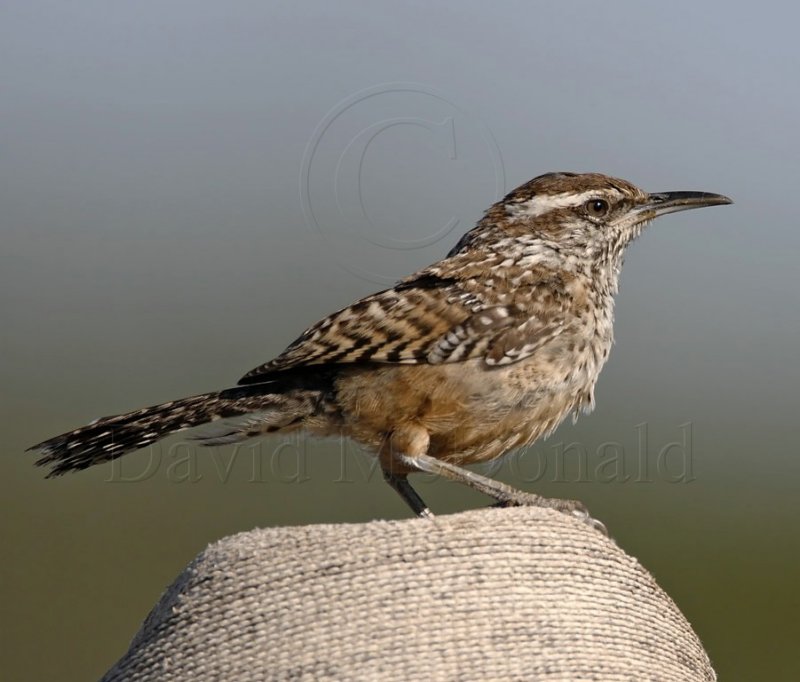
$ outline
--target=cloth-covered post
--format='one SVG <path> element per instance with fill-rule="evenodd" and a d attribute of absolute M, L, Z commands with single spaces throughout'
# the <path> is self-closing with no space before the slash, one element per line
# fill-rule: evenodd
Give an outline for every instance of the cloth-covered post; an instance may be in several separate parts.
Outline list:
<path fill-rule="evenodd" d="M 609 539 L 577 518 L 551 509 L 528 507 L 478 510 L 426 519 L 259 529 L 225 538 L 204 550 L 165 592 L 120 660 L 104 677 L 105 681 L 274 680 L 626 680 L 705 681 L 717 679 L 706 653 L 685 617 L 647 571 Z"/>

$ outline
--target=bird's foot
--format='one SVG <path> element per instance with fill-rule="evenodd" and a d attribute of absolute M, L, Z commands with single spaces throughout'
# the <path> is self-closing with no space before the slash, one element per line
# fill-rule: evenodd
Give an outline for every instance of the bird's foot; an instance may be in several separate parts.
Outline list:
<path fill-rule="evenodd" d="M 491 506 L 498 507 L 533 506 L 550 508 L 571 515 L 607 536 L 608 530 L 604 524 L 591 516 L 586 506 L 581 501 L 565 499 L 551 498 L 516 490 L 514 495 L 506 499 L 499 501 Z"/>

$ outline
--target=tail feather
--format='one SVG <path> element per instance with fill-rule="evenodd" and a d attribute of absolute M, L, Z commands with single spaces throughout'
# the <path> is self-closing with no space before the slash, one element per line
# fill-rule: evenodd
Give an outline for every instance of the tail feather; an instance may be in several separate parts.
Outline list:
<path fill-rule="evenodd" d="M 83 469 L 121 456 L 152 444 L 171 434 L 221 419 L 249 416 L 246 429 L 231 429 L 229 436 L 236 433 L 238 441 L 265 431 L 275 431 L 289 424 L 297 424 L 312 412 L 318 400 L 319 392 L 310 390 L 270 391 L 267 387 L 251 386 L 194 396 L 149 407 L 124 414 L 101 418 L 87 425 L 32 446 L 29 450 L 38 450 L 42 454 L 35 464 L 51 467 L 48 478 Z M 215 444 L 214 438 L 203 439 L 207 445 Z"/>
<path fill-rule="evenodd" d="M 190 437 L 190 440 L 197 442 L 202 447 L 225 445 L 240 442 L 267 433 L 272 433 L 296 424 L 300 419 L 288 422 L 282 413 L 270 409 L 263 411 L 250 413 L 236 419 L 226 419 L 211 426 L 202 428 L 200 432 Z"/>

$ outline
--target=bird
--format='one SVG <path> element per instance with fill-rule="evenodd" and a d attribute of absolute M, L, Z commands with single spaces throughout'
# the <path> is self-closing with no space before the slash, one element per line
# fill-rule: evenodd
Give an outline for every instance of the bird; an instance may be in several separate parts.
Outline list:
<path fill-rule="evenodd" d="M 698 191 L 646 192 L 627 181 L 599 173 L 550 172 L 533 178 L 494 203 L 443 259 L 333 313 L 308 328 L 278 356 L 246 373 L 235 386 L 103 418 L 30 447 L 41 454 L 36 464 L 50 467 L 48 477 L 84 469 L 148 446 L 174 433 L 217 422 L 196 437 L 200 445 L 222 445 L 274 433 L 301 430 L 316 436 L 343 435 L 370 449 L 378 458 L 384 478 L 418 517 L 432 517 L 433 513 L 408 480 L 409 474 L 426 473 L 467 485 L 505 506 L 530 505 L 549 507 L 594 522 L 581 501 L 554 499 L 521 490 L 464 467 L 489 461 L 549 435 L 567 416 L 590 412 L 594 406 L 594 388 L 613 344 L 614 303 L 626 249 L 655 218 L 678 211 L 733 203 L 726 195 Z"/>

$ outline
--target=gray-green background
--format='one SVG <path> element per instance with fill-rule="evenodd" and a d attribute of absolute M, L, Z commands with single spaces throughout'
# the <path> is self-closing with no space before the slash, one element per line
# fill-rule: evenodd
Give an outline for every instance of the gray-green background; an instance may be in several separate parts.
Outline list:
<path fill-rule="evenodd" d="M 504 479 L 551 495 L 580 497 L 670 593 L 696 628 L 724 680 L 798 679 L 798 448 L 798 122 L 800 118 L 798 12 L 790 3 L 405 2 L 41 2 L 34 0 L 0 5 L 0 376 L 2 380 L 2 491 L 0 580 L 2 677 L 11 680 L 84 680 L 99 676 L 121 653 L 162 590 L 207 542 L 256 526 L 403 518 L 408 512 L 354 450 L 342 460 L 338 443 L 262 442 L 259 474 L 248 451 L 186 454 L 176 439 L 167 441 L 152 472 L 147 452 L 61 480 L 45 481 L 24 447 L 102 415 L 229 385 L 248 369 L 271 357 L 320 316 L 444 254 L 501 191 L 550 170 L 597 170 L 625 177 L 650 190 L 707 190 L 731 195 L 736 205 L 671 216 L 653 225 L 629 253 L 618 303 L 617 344 L 597 389 L 598 409 L 498 472 Z M 436 511 L 456 511 L 486 501 L 445 484 L 420 484 Z M 557 452 L 575 441 L 588 452 L 589 481 L 579 481 L 574 459 L 562 477 L 553 468 Z M 626 482 L 595 468 L 608 453 L 624 453 Z M 691 443 L 673 448 L 668 471 L 657 469 L 659 451 L 685 434 L 691 422 Z M 649 471 L 640 470 L 642 427 L 646 424 Z M 300 447 L 306 475 L 293 479 Z M 434 235 L 453 218 L 459 223 L 439 240 Z"/>

